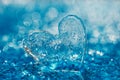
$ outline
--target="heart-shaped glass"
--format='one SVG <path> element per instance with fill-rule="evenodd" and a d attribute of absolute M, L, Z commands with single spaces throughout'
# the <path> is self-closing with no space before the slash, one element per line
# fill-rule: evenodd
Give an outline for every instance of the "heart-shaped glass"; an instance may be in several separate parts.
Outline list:
<path fill-rule="evenodd" d="M 82 65 L 83 58 L 85 51 L 86 38 L 85 29 L 83 24 L 81 20 L 81 19 L 76 16 L 72 15 L 67 15 L 69 16 L 64 17 L 60 22 L 58 26 L 58 28 L 59 34 L 57 35 L 50 34 L 49 32 L 45 31 L 39 31 L 30 33 L 27 37 L 24 38 L 23 43 L 25 51 L 32 56 L 35 60 L 41 64 L 41 68 L 40 66 L 41 71 L 75 71 L 80 71 L 81 63 Z"/>

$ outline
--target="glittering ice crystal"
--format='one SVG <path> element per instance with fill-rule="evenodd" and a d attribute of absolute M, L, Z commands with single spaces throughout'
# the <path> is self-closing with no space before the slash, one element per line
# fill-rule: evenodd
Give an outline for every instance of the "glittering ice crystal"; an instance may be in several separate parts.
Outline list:
<path fill-rule="evenodd" d="M 69 15 L 61 20 L 58 27 L 59 31 L 59 34 L 57 35 L 53 35 L 46 31 L 39 31 L 30 33 L 29 35 L 24 38 L 23 43 L 25 51 L 33 57 L 36 61 L 40 63 L 40 67 L 39 67 L 41 71 L 45 72 L 49 72 L 50 71 L 59 73 L 60 72 L 71 72 L 72 74 L 77 72 L 80 73 L 80 71 L 83 59 L 83 56 L 85 52 L 85 30 L 80 18 L 76 17 L 78 16 Z"/>

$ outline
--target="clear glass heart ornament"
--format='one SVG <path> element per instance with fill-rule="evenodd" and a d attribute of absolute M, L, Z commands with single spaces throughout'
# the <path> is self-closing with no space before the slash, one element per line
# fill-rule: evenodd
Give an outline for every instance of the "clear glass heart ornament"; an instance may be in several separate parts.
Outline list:
<path fill-rule="evenodd" d="M 59 35 L 55 36 L 46 31 L 39 31 L 30 33 L 30 34 L 23 39 L 23 46 L 26 52 L 30 55 L 35 59 L 35 61 L 40 63 L 41 67 L 40 66 L 41 71 L 70 71 L 68 72 L 76 71 L 80 71 L 83 60 L 84 55 L 85 51 L 86 39 L 85 28 L 83 24 L 81 19 L 76 16 L 72 15 L 67 15 L 69 16 L 64 17 L 60 22 L 58 26 Z"/>

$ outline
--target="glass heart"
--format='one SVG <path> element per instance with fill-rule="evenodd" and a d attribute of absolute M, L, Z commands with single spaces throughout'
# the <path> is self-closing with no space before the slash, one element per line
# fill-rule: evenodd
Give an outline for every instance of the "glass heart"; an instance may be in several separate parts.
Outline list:
<path fill-rule="evenodd" d="M 68 72 L 80 72 L 81 66 L 82 64 L 85 51 L 86 38 L 85 29 L 81 19 L 76 16 L 72 15 L 71 15 L 64 17 L 60 22 L 58 28 L 59 34 L 56 36 L 53 35 L 46 31 L 42 31 L 34 32 L 25 37 L 23 41 L 24 48 L 27 53 L 33 57 L 36 61 L 40 63 L 40 70 L 44 72 L 48 72 L 50 71 L 57 72 L 61 71 Z"/>

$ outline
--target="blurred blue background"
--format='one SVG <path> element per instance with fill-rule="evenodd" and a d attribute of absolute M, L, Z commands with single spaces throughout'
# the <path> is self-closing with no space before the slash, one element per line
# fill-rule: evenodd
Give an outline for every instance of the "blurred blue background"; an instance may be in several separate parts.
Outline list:
<path fill-rule="evenodd" d="M 22 80 L 39 80 L 41 76 L 37 73 L 39 72 L 38 67 L 34 67 L 34 64 L 31 64 L 34 62 L 32 58 L 25 54 L 25 53 L 22 46 L 22 40 L 26 34 L 27 34 L 31 31 L 38 30 L 46 30 L 52 34 L 58 34 L 58 24 L 62 18 L 70 14 L 75 15 L 81 18 L 84 24 L 86 29 L 87 39 L 87 47 L 86 45 L 87 50 L 85 55 L 83 65 L 81 70 L 81 74 L 84 80 L 120 80 L 120 10 L 119 5 L 120 7 L 120 1 L 118 0 L 105 0 L 107 1 L 102 0 L 98 1 L 99 0 L 84 0 L 86 1 L 80 0 L 48 0 L 0 0 L 0 80 L 17 80 L 15 79 Z M 76 79 L 72 79 L 74 80 L 78 80 L 77 77 Z M 47 77 L 46 80 L 50 80 Z"/>

